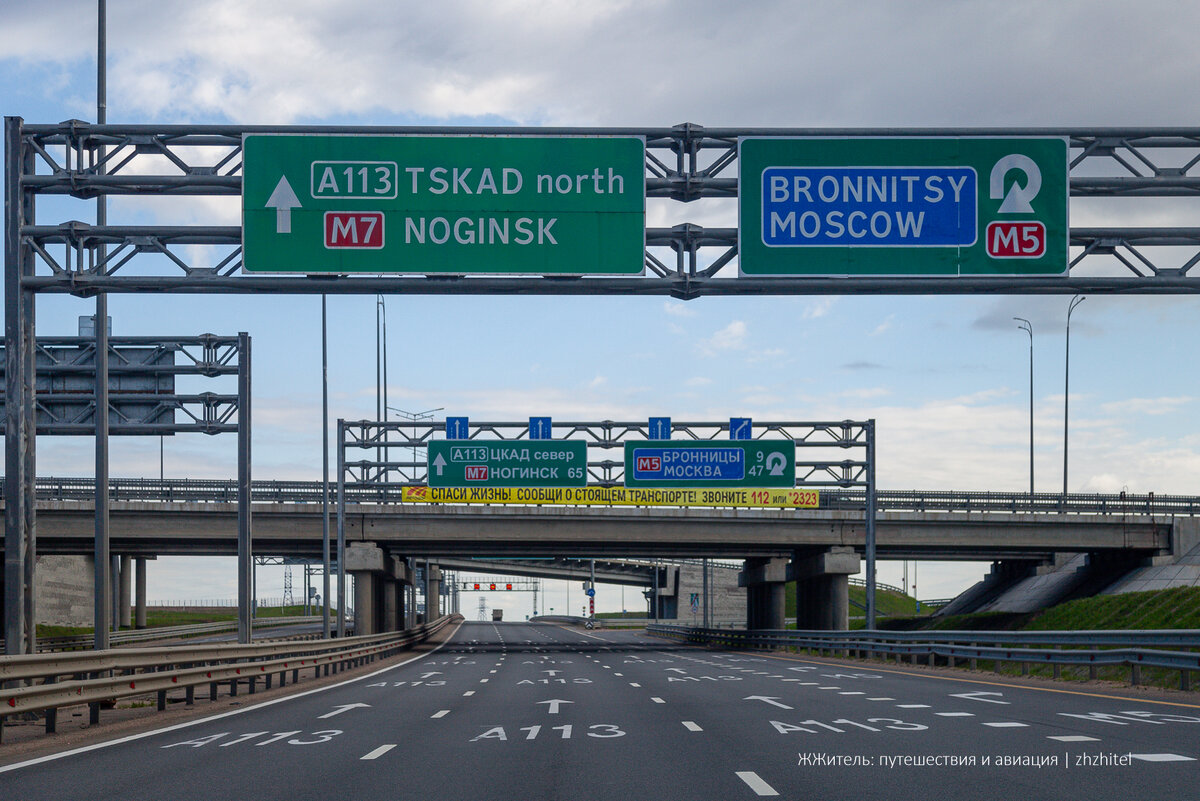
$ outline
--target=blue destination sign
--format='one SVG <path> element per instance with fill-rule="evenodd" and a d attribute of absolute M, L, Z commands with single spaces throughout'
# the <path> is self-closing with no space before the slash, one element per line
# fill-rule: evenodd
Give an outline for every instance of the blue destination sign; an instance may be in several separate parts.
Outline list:
<path fill-rule="evenodd" d="M 922 247 L 973 246 L 977 238 L 977 174 L 971 167 L 828 167 L 769 167 L 762 172 L 762 241 L 769 247 L 837 246 L 878 247 Z"/>
<path fill-rule="evenodd" d="M 697 447 L 689 448 L 643 447 L 634 449 L 634 479 L 640 481 L 660 480 L 673 481 L 741 481 L 745 475 L 745 452 L 739 448 L 717 447 L 705 448 Z"/>
<path fill-rule="evenodd" d="M 745 487 L 766 488 L 795 486 L 795 443 L 791 440 L 694 441 L 663 441 L 625 442 L 625 487 L 645 488 L 658 487 Z"/>

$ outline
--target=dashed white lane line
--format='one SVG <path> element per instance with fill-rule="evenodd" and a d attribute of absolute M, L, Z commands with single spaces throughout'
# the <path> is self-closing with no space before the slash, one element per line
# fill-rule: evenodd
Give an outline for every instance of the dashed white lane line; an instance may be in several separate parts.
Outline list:
<path fill-rule="evenodd" d="M 488 683 L 490 679 L 486 678 L 482 678 L 481 680 L 480 678 L 480 683 Z"/>
<path fill-rule="evenodd" d="M 494 674 L 498 671 L 494 669 L 489 671 L 490 674 Z"/>
<path fill-rule="evenodd" d="M 432 719 L 438 719 L 443 717 L 449 714 L 450 710 L 440 710 L 432 715 L 431 716 Z"/>
<path fill-rule="evenodd" d="M 1130 753 L 1131 758 L 1143 761 L 1152 762 L 1192 761 L 1196 761 L 1195 758 L 1171 753 L 1143 754 L 1138 754 Z"/>
<path fill-rule="evenodd" d="M 638 683 L 634 682 L 630 682 L 631 687 L 639 688 L 642 686 Z"/>
<path fill-rule="evenodd" d="M 939 712 L 933 714 L 943 717 L 974 717 L 976 713 L 964 712 Z"/>
<path fill-rule="evenodd" d="M 816 686 L 820 683 L 816 682 L 801 682 L 801 686 Z"/>
<path fill-rule="evenodd" d="M 1061 742 L 1098 742 L 1100 738 L 1080 735 L 1062 735 L 1058 736 L 1050 736 L 1047 738 Z"/>
<path fill-rule="evenodd" d="M 702 727 L 701 727 L 693 721 L 682 721 L 682 725 L 690 731 L 694 732 L 698 732 L 703 731 Z"/>
<path fill-rule="evenodd" d="M 388 745 L 383 745 L 373 750 L 360 758 L 360 760 L 373 760 L 378 758 L 384 754 L 397 747 L 396 744 L 386 744 Z"/>
<path fill-rule="evenodd" d="M 870 697 L 866 700 L 875 701 L 893 701 L 896 699 L 889 697 Z"/>
<path fill-rule="evenodd" d="M 474 695 L 476 691 L 467 691 L 463 693 L 464 698 L 465 697 L 469 697 Z"/>
<path fill-rule="evenodd" d="M 848 695 L 846 696 L 855 695 L 864 695 L 865 693 L 858 691 L 842 691 L 837 694 L 842 695 Z"/>
<path fill-rule="evenodd" d="M 1007 728 L 1028 727 L 1028 724 L 1012 721 L 1004 721 L 1000 722 L 986 722 L 981 725 L 996 728 Z"/>
<path fill-rule="evenodd" d="M 908 709 L 915 709 L 930 708 L 930 705 L 920 704 L 897 704 L 897 708 Z"/>
<path fill-rule="evenodd" d="M 651 697 L 651 699 L 654 703 L 659 704 L 665 704 L 665 700 L 659 697 Z"/>
<path fill-rule="evenodd" d="M 744 782 L 759 796 L 779 796 L 778 792 L 754 772 L 750 771 L 737 771 L 736 775 Z"/>
<path fill-rule="evenodd" d="M 837 686 L 819 686 L 818 689 L 821 690 L 838 690 L 841 688 Z"/>

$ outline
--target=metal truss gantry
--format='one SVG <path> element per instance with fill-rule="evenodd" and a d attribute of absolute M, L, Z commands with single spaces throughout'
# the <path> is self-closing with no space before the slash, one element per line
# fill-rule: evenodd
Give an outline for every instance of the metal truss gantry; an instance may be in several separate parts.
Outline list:
<path fill-rule="evenodd" d="M 8 221 L 15 251 L 9 263 L 22 262 L 22 285 L 40 292 L 234 292 L 446 294 L 614 294 L 669 295 L 686 299 L 708 295 L 777 294 L 1071 294 L 1080 292 L 1196 293 L 1200 285 L 1192 270 L 1200 260 L 1200 226 L 1072 227 L 1070 271 L 1068 277 L 848 278 L 725 278 L 716 275 L 737 256 L 737 220 L 718 228 L 686 222 L 646 229 L 645 274 L 622 278 L 383 276 L 290 277 L 241 275 L 241 226 L 197 225 L 91 225 L 76 221 L 38 224 L 33 213 L 35 196 L 238 196 L 241 192 L 242 136 L 261 133 L 479 135 L 641 136 L 646 140 L 646 198 L 682 201 L 738 197 L 737 146 L 742 137 L 845 137 L 1064 136 L 1069 144 L 1071 198 L 1200 198 L 1200 128 L 981 128 L 898 129 L 708 128 L 690 123 L 667 128 L 618 128 L 230 126 L 98 125 L 77 121 L 35 126 L 11 116 L 6 119 L 6 160 L 12 201 Z M 184 250 L 195 246 L 212 249 L 200 264 Z"/>
<path fill-rule="evenodd" d="M 337 536 L 339 565 L 344 559 L 346 504 L 360 496 L 378 497 L 379 492 L 406 486 L 426 484 L 428 480 L 428 458 L 420 458 L 431 440 L 446 438 L 446 421 L 337 421 Z M 863 489 L 864 498 L 867 623 L 873 628 L 875 617 L 875 587 L 876 539 L 875 420 L 822 422 L 754 421 L 753 440 L 792 440 L 799 454 L 826 451 L 854 451 L 862 455 L 853 459 L 796 459 L 796 487 Z M 547 440 L 582 440 L 593 453 L 624 449 L 625 443 L 650 440 L 649 421 L 622 422 L 608 421 L 578 422 L 553 421 L 548 431 L 539 432 Z M 526 422 L 470 422 L 465 441 L 472 442 L 530 441 L 530 423 Z M 730 422 L 670 422 L 670 438 L 682 441 L 730 441 Z M 588 484 L 596 486 L 620 486 L 624 480 L 624 459 L 588 459 Z M 391 457 L 392 450 L 408 453 L 409 459 Z M 349 450 L 361 454 L 361 458 L 349 459 Z"/>

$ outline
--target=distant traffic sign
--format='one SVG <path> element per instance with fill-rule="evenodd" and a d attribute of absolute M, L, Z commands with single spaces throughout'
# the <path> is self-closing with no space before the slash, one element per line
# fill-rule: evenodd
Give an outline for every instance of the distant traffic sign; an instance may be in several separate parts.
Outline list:
<path fill-rule="evenodd" d="M 638 137 L 249 135 L 243 139 L 243 243 L 247 272 L 473 274 L 638 274 L 644 270 L 645 192 L 645 142 Z"/>
<path fill-rule="evenodd" d="M 443 488 L 488 487 L 582 487 L 586 485 L 587 473 L 586 443 L 581 440 L 502 441 L 468 441 L 436 440 L 428 443 L 428 482 L 430 487 Z"/>
<path fill-rule="evenodd" d="M 625 487 L 693 487 L 716 486 L 757 487 L 792 487 L 795 483 L 795 443 L 790 440 L 752 440 L 748 441 L 653 441 L 625 443 Z"/>
<path fill-rule="evenodd" d="M 469 418 L 464 416 L 451 416 L 446 418 L 445 423 L 447 439 L 454 440 L 464 440 L 469 438 Z"/>
<path fill-rule="evenodd" d="M 739 259 L 743 276 L 799 275 L 1049 275 L 1067 273 L 1067 140 L 1060 138 L 744 138 L 739 142 L 740 200 Z"/>

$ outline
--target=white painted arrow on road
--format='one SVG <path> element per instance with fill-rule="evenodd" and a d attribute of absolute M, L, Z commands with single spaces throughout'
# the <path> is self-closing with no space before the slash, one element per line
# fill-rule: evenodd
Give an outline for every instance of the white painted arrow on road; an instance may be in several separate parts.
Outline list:
<path fill-rule="evenodd" d="M 686 673 L 686 670 L 678 668 L 669 668 L 664 670 L 667 672 L 677 672 L 682 674 Z"/>
<path fill-rule="evenodd" d="M 359 708 L 369 708 L 370 704 L 360 703 L 354 703 L 335 707 L 334 711 L 318 717 L 321 719 L 325 719 L 330 718 L 352 709 Z"/>
<path fill-rule="evenodd" d="M 550 675 L 551 677 L 556 676 L 562 671 L 554 670 L 544 670 L 540 672 L 551 674 Z"/>
<path fill-rule="evenodd" d="M 276 209 L 277 214 L 276 223 L 276 233 L 291 233 L 291 209 L 301 207 L 301 203 L 284 175 L 275 188 L 267 202 L 265 207 Z"/>
<path fill-rule="evenodd" d="M 432 671 L 421 674 L 420 679 L 426 679 L 434 675 L 444 675 L 438 671 Z"/>
<path fill-rule="evenodd" d="M 997 704 L 1008 705 L 1011 702 L 996 700 L 990 698 L 986 698 L 981 696 L 991 696 L 1002 697 L 1003 694 L 999 692 L 980 691 L 978 692 L 956 694 L 951 694 L 952 697 L 957 697 L 965 699 Z"/>
<path fill-rule="evenodd" d="M 433 465 L 436 469 L 436 474 L 439 476 L 443 475 L 443 470 L 447 463 L 442 454 L 438 454 L 434 460 Z"/>
<path fill-rule="evenodd" d="M 750 696 L 743 699 L 744 700 L 760 700 L 773 706 L 787 710 L 792 710 L 793 707 L 780 703 L 778 697 Z"/>
<path fill-rule="evenodd" d="M 553 699 L 536 703 L 539 705 L 542 704 L 549 704 L 548 713 L 551 714 L 558 714 L 560 705 L 565 704 L 573 704 L 573 701 L 558 699 Z"/>

